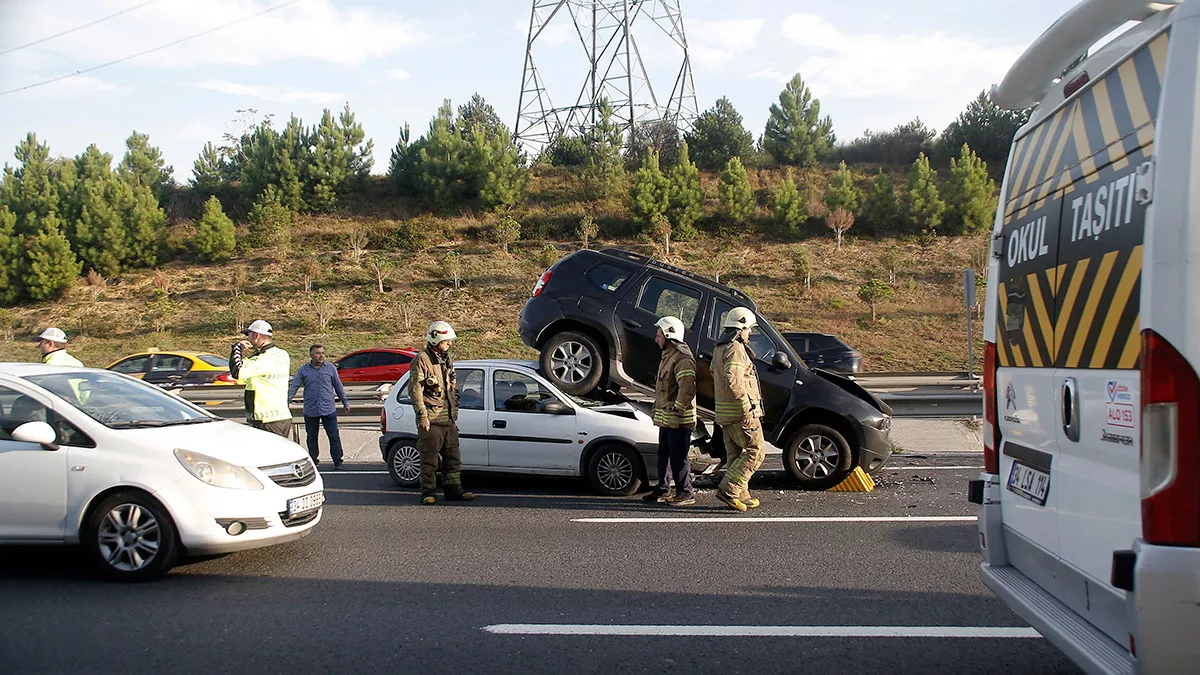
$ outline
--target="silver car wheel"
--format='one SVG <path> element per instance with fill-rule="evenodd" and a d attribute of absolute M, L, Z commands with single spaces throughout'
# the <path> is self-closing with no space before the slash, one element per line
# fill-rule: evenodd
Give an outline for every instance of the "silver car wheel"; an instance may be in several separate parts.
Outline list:
<path fill-rule="evenodd" d="M 561 381 L 568 384 L 575 384 L 584 380 L 590 375 L 595 365 L 594 356 L 587 346 L 575 341 L 565 341 L 555 347 L 551 355 L 551 370 L 554 376 Z"/>
<path fill-rule="evenodd" d="M 396 475 L 401 479 L 408 482 L 416 482 L 420 477 L 421 463 L 420 450 L 414 445 L 405 443 L 398 446 L 393 456 L 393 468 Z"/>
<path fill-rule="evenodd" d="M 102 558 L 114 569 L 127 572 L 137 571 L 147 567 L 155 558 L 161 545 L 159 524 L 151 511 L 137 504 L 125 503 L 114 507 L 102 520 L 97 537 L 97 542 Z"/>
<path fill-rule="evenodd" d="M 801 473 L 805 478 L 814 480 L 826 478 L 836 472 L 839 464 L 840 450 L 837 444 L 830 438 L 819 435 L 814 435 L 806 438 L 799 444 L 796 454 L 796 462 Z"/>
<path fill-rule="evenodd" d="M 600 457 L 597 467 L 597 474 L 600 482 L 606 489 L 616 492 L 624 490 L 634 478 L 634 467 L 631 461 L 623 454 L 619 452 L 609 452 Z"/>

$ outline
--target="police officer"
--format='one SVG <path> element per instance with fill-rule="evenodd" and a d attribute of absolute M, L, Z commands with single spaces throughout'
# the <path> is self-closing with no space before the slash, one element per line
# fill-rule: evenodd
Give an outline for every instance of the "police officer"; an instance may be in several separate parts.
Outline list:
<path fill-rule="evenodd" d="M 420 504 L 435 505 L 437 467 L 440 454 L 442 465 L 444 495 L 448 501 L 468 501 L 474 498 L 474 493 L 463 491 L 461 479 L 461 460 L 457 425 L 460 397 L 454 368 L 449 352 L 456 335 L 450 324 L 444 321 L 435 321 L 429 327 L 427 334 L 427 348 L 414 359 L 410 368 L 409 391 L 417 421 L 418 446 L 421 456 L 420 484 L 421 488 Z"/>
<path fill-rule="evenodd" d="M 66 351 L 67 338 L 65 332 L 56 327 L 50 327 L 42 332 L 38 340 L 38 347 L 42 357 L 42 363 L 46 365 L 72 367 L 83 367 L 83 363 Z"/>
<path fill-rule="evenodd" d="M 289 408 L 288 387 L 291 372 L 289 354 L 274 343 L 272 326 L 264 320 L 255 320 L 243 333 L 247 338 L 232 346 L 229 369 L 232 377 L 244 383 L 245 390 L 244 395 L 246 419 L 251 426 L 288 438 L 292 431 L 292 415 Z"/>
<path fill-rule="evenodd" d="M 756 315 L 745 307 L 736 307 L 729 312 L 722 323 L 723 329 L 715 350 L 712 368 L 714 383 L 714 404 L 716 420 L 722 427 L 723 438 L 729 461 L 723 478 L 718 486 L 717 498 L 735 510 L 742 511 L 759 506 L 759 501 L 748 492 L 748 481 L 764 460 L 764 441 L 761 422 L 763 412 L 757 371 L 753 362 L 754 353 L 748 342 L 752 330 L 757 324 Z"/>
<path fill-rule="evenodd" d="M 659 487 L 650 494 L 661 493 L 659 500 L 673 506 L 683 506 L 696 504 L 688 455 L 692 430 L 696 426 L 695 381 L 695 361 L 690 349 L 684 342 L 684 326 L 679 318 L 665 315 L 657 323 L 656 343 L 662 351 L 657 375 L 653 416 L 654 424 L 660 428 L 658 456 Z M 668 463 L 674 482 L 674 489 L 671 493 L 665 490 Z"/>

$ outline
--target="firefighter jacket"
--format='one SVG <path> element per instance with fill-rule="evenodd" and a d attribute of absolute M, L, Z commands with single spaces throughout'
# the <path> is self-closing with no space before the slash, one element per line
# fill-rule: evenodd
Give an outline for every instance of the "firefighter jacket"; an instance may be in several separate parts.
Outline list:
<path fill-rule="evenodd" d="M 457 422 L 460 398 L 453 363 L 449 356 L 438 351 L 431 345 L 415 358 L 410 369 L 409 393 L 419 426 L 423 419 L 428 419 L 432 425 L 448 426 Z"/>
<path fill-rule="evenodd" d="M 244 401 L 247 421 L 266 423 L 293 419 L 289 407 L 288 388 L 291 371 L 289 354 L 272 342 L 255 351 L 248 357 L 244 355 L 242 343 L 236 344 L 231 352 L 230 365 L 230 375 L 245 385 Z"/>
<path fill-rule="evenodd" d="M 694 429 L 696 424 L 696 378 L 694 357 L 686 344 L 669 340 L 662 353 L 657 375 L 653 416 L 655 426 L 677 429 L 681 428 Z"/>
<path fill-rule="evenodd" d="M 757 370 L 753 362 L 753 352 L 749 345 L 734 337 L 716 344 L 712 368 L 714 383 L 714 412 L 718 424 L 741 423 L 748 420 L 756 421 L 763 416 L 763 411 Z"/>

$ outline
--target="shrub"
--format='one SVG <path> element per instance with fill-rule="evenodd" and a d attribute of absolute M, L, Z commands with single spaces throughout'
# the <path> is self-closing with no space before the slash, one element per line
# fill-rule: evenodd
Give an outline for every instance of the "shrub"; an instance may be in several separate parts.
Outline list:
<path fill-rule="evenodd" d="M 860 287 L 858 294 L 860 300 L 869 305 L 871 310 L 871 318 L 872 322 L 877 321 L 877 315 L 876 310 L 879 303 L 889 300 L 893 297 L 893 289 L 886 283 L 878 279 L 871 279 Z"/>
<path fill-rule="evenodd" d="M 273 185 L 269 185 L 252 207 L 248 215 L 249 227 L 247 237 L 250 247 L 278 247 L 284 250 L 290 246 L 291 234 L 292 212 L 283 204 L 279 193 Z"/>
<path fill-rule="evenodd" d="M 508 216 L 504 216 L 497 221 L 491 224 L 488 229 L 488 236 L 490 240 L 500 245 L 504 253 L 508 255 L 510 244 L 518 240 L 521 235 L 521 225 L 514 219 Z"/>
<path fill-rule="evenodd" d="M 223 261 L 228 260 L 236 245 L 235 227 L 231 219 L 226 216 L 217 197 L 213 196 L 206 201 L 203 215 L 196 228 L 196 233 L 191 242 L 196 253 L 203 261 Z"/>

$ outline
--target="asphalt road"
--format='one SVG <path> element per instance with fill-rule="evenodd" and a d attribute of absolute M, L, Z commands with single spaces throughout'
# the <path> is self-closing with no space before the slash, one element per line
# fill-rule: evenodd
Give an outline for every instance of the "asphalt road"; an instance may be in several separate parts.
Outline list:
<path fill-rule="evenodd" d="M 419 507 L 415 492 L 396 488 L 378 465 L 353 465 L 353 472 L 326 473 L 326 514 L 313 535 L 300 542 L 188 564 L 154 584 L 118 585 L 91 580 L 70 551 L 0 547 L 0 672 L 224 672 L 603 673 L 620 672 L 1063 673 L 1076 669 L 991 595 L 978 579 L 975 528 L 964 492 L 976 469 L 934 468 L 978 465 L 978 456 L 896 456 L 874 493 L 802 493 L 787 489 L 780 473 L 767 470 L 752 485 L 764 505 L 746 514 L 733 513 L 704 489 L 696 507 L 678 508 L 644 504 L 640 499 L 591 496 L 582 482 L 467 475 L 468 486 L 480 494 L 474 503 Z M 828 517 L 876 519 L 859 522 L 826 521 Z M 809 518 L 803 521 L 766 521 L 759 518 Z M 892 522 L 895 517 L 939 519 Z"/>

